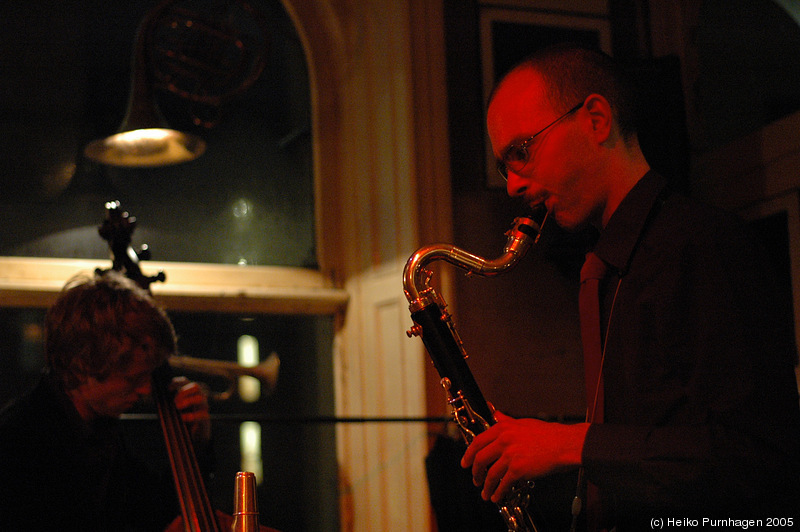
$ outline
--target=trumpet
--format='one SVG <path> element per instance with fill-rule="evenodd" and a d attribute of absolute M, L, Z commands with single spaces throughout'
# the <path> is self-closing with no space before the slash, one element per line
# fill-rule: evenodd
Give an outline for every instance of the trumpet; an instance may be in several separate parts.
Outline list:
<path fill-rule="evenodd" d="M 200 374 L 209 377 L 219 377 L 228 383 L 227 388 L 221 391 L 214 391 L 210 392 L 211 399 L 224 401 L 238 395 L 237 384 L 240 377 L 251 377 L 260 381 L 263 387 L 262 393 L 269 394 L 274 390 L 278 378 L 280 359 L 276 353 L 272 352 L 266 359 L 255 366 L 247 367 L 234 362 L 199 358 L 182 355 L 174 355 L 168 358 L 168 365 L 174 369 Z"/>

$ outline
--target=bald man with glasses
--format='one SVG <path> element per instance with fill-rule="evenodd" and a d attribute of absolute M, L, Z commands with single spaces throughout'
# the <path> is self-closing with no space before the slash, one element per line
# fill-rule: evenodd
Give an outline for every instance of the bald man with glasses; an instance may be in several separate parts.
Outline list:
<path fill-rule="evenodd" d="M 651 169 L 638 144 L 635 96 L 616 65 L 603 53 L 557 45 L 525 60 L 508 73 L 493 92 L 487 116 L 487 127 L 500 174 L 506 179 L 508 194 L 534 207 L 544 206 L 563 229 L 575 231 L 593 225 L 599 236 L 591 252 L 602 272 L 599 276 L 599 329 L 597 367 L 586 379 L 587 416 L 584 423 L 564 424 L 513 418 L 496 411 L 497 423 L 474 439 L 462 460 L 485 499 L 500 502 L 518 483 L 572 470 L 580 473 L 582 488 L 577 492 L 583 511 L 574 521 L 591 530 L 646 530 L 669 518 L 762 519 L 769 517 L 800 519 L 800 411 L 793 367 L 797 357 L 790 319 L 777 309 L 774 277 L 759 246 L 741 220 L 672 192 L 667 180 Z M 585 364 L 589 365 L 589 349 L 584 341 Z"/>

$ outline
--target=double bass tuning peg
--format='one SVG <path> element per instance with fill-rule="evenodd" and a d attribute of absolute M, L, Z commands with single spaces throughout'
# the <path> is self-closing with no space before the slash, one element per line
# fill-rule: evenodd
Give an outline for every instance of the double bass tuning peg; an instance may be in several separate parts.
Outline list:
<path fill-rule="evenodd" d="M 149 247 L 145 244 L 136 252 L 131 246 L 132 234 L 136 226 L 137 220 L 127 212 L 122 211 L 120 202 L 115 200 L 105 203 L 107 215 L 103 223 L 98 229 L 100 236 L 109 243 L 113 263 L 112 269 L 124 272 L 127 276 L 135 281 L 142 287 L 149 290 L 149 286 L 154 282 L 164 282 L 166 278 L 164 271 L 152 276 L 143 275 L 139 266 L 139 260 L 149 260 L 151 255 Z"/>

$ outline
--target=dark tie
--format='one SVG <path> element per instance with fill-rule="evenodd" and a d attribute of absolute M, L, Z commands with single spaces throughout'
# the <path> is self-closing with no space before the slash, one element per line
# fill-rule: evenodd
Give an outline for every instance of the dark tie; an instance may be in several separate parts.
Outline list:
<path fill-rule="evenodd" d="M 579 306 L 582 342 L 584 357 L 585 379 L 587 403 L 587 422 L 603 423 L 603 402 L 602 359 L 603 355 L 599 298 L 599 285 L 607 271 L 607 266 L 596 254 L 589 252 L 586 257 L 581 273 L 581 281 L 579 295 Z M 586 497 L 587 525 L 590 531 L 601 530 L 599 524 L 602 520 L 601 498 L 596 486 L 588 481 Z"/>
<path fill-rule="evenodd" d="M 601 371 L 603 351 L 602 347 L 599 298 L 599 285 L 607 270 L 606 264 L 595 254 L 591 252 L 586 255 L 584 264 L 581 270 L 581 282 L 579 296 L 579 306 L 582 342 L 584 358 L 586 393 L 587 407 L 588 411 L 587 420 L 597 423 L 603 422 L 603 387 Z"/>

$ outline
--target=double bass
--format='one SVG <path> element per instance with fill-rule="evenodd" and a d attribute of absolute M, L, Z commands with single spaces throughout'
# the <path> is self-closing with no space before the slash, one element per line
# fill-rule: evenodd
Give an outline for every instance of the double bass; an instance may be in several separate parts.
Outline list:
<path fill-rule="evenodd" d="M 237 474 L 234 499 L 234 516 L 229 516 L 216 510 L 212 507 L 189 433 L 174 402 L 174 396 L 170 386 L 172 379 L 171 367 L 166 362 L 153 372 L 152 394 L 156 404 L 181 512 L 182 532 L 221 532 L 225 531 L 244 532 L 258 531 L 265 532 L 273 530 L 258 525 L 255 497 L 255 481 L 252 473 L 242 472 Z M 149 292 L 151 283 L 166 281 L 163 271 L 151 276 L 144 275 L 139 265 L 139 260 L 149 258 L 149 249 L 145 247 L 137 252 L 131 246 L 133 232 L 136 226 L 136 219 L 121 209 L 119 200 L 106 203 L 107 217 L 98 230 L 101 237 L 108 242 L 112 259 L 112 269 L 122 273 Z M 97 273 L 102 274 L 103 270 L 98 269 Z"/>

